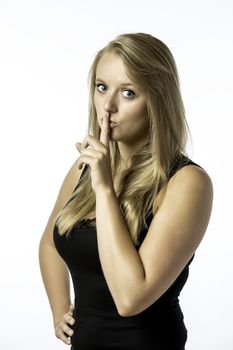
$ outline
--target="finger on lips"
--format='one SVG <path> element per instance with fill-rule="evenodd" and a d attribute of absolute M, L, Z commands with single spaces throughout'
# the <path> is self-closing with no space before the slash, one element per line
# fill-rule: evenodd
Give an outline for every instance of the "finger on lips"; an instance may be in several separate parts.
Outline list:
<path fill-rule="evenodd" d="M 107 148 L 108 146 L 109 138 L 108 140 L 109 134 L 108 136 L 109 132 L 109 113 L 105 113 L 107 114 L 104 114 L 103 121 L 103 126 L 101 130 L 100 138 L 100 142 L 104 144 Z"/>
<path fill-rule="evenodd" d="M 110 117 L 108 112 L 106 112 L 103 117 L 103 126 L 101 129 L 100 137 L 99 141 L 106 147 L 108 148 L 109 146 L 109 129 L 110 131 L 109 122 L 109 117 Z M 88 149 L 88 145 L 93 145 L 97 150 L 99 147 L 99 146 L 96 139 L 92 135 L 88 135 L 83 141 L 82 143 L 78 142 L 75 145 L 79 152 L 81 154 L 84 149 Z M 81 169 L 84 162 L 83 162 L 79 164 L 78 168 Z M 70 308 L 73 307 L 75 306 L 70 306 Z M 92 147 L 91 147 L 89 148 L 94 148 Z"/>

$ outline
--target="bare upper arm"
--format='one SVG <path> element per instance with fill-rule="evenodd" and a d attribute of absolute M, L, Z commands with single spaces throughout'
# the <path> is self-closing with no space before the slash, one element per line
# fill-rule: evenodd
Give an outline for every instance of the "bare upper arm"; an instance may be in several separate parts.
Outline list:
<path fill-rule="evenodd" d="M 168 183 L 163 200 L 150 225 L 146 236 L 138 252 L 144 267 L 145 275 L 145 281 L 140 300 L 133 307 L 134 314 L 142 311 L 158 299 L 169 287 L 175 280 L 184 268 L 196 250 L 203 237 L 207 227 L 211 213 L 213 194 L 213 189 L 211 180 L 206 172 L 195 166 L 190 165 L 184 167 L 176 173 Z"/>
<path fill-rule="evenodd" d="M 54 246 L 53 235 L 53 230 L 55 223 L 55 219 L 60 210 L 64 207 L 71 195 L 80 178 L 82 172 L 84 168 L 84 166 L 79 170 L 77 164 L 78 160 L 78 158 L 73 164 L 66 175 L 59 190 L 58 195 L 51 213 L 48 219 L 47 225 L 46 226 L 42 235 L 42 240 L 48 243 L 49 244 Z"/>

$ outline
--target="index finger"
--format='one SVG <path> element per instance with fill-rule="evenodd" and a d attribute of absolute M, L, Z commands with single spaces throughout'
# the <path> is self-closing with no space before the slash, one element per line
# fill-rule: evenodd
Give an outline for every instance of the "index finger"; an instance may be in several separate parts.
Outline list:
<path fill-rule="evenodd" d="M 109 145 L 109 114 L 110 113 L 106 112 L 103 118 L 102 126 L 100 136 L 100 142 L 106 146 L 108 149 Z"/>

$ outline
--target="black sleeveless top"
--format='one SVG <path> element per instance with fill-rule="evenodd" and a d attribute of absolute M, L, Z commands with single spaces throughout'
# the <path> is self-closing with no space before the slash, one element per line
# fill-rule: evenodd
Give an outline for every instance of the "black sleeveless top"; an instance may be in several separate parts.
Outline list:
<path fill-rule="evenodd" d="M 96 232 L 95 219 L 84 219 L 74 227 L 66 239 L 66 235 L 59 236 L 56 224 L 54 227 L 53 233 L 54 243 L 58 252 L 68 266 L 71 275 L 74 288 L 75 300 L 75 308 L 73 316 L 76 322 L 74 326 L 70 326 L 75 331 L 71 338 L 72 350 L 122 349 L 129 350 L 179 350 L 183 349 L 187 340 L 187 330 L 183 318 L 183 314 L 179 304 L 179 298 L 180 292 L 187 280 L 189 273 L 189 266 L 194 257 L 194 254 L 175 281 L 159 299 L 142 312 L 136 315 L 124 317 L 119 315 L 104 276 L 99 258 Z M 184 156 L 182 164 L 175 164 L 170 173 L 171 177 L 182 166 L 193 164 L 199 166 Z M 147 230 L 144 226 L 141 232 L 140 237 L 140 244 L 136 249 L 138 250 L 145 237 Z M 147 218 L 148 227 L 153 218 L 152 212 Z"/>

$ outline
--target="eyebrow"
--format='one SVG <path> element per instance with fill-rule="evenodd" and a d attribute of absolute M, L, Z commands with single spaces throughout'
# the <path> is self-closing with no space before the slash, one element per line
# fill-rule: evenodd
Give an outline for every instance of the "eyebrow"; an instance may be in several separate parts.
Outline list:
<path fill-rule="evenodd" d="M 125 83 L 121 83 L 118 85 L 123 86 L 136 86 L 131 82 L 127 82 Z M 106 83 L 103 79 L 97 78 L 94 80 L 99 81 L 103 83 Z"/>

